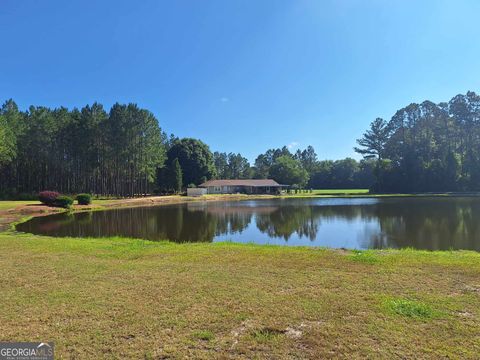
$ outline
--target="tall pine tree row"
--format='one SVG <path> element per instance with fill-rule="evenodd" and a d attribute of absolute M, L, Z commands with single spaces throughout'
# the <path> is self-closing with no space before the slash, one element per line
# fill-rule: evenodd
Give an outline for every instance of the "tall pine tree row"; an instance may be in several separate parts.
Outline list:
<path fill-rule="evenodd" d="M 20 112 L 13 101 L 9 100 L 0 109 L 0 137 L 5 139 L 0 147 L 0 196 L 10 196 L 25 193 L 32 194 L 46 189 L 69 193 L 87 192 L 104 195 L 129 196 L 141 195 L 151 192 L 155 183 L 156 170 L 165 162 L 165 138 L 153 114 L 132 104 L 125 105 L 115 104 L 108 115 L 99 103 L 79 109 L 69 110 L 65 108 L 51 109 L 44 107 L 31 107 L 25 112 Z"/>

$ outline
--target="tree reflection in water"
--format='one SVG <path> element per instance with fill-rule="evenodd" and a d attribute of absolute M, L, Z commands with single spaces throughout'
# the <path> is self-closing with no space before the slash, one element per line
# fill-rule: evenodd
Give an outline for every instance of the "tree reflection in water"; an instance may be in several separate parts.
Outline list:
<path fill-rule="evenodd" d="M 469 249 L 480 250 L 480 200 L 476 198 L 398 198 L 394 199 L 302 199 L 193 203 L 170 206 L 124 209 L 74 214 L 60 214 L 33 219 L 17 227 L 19 231 L 56 236 L 93 237 L 118 236 L 140 238 L 152 240 L 169 240 L 177 242 L 209 242 L 224 236 L 247 237 L 253 235 L 286 241 L 309 239 L 311 245 L 322 245 L 321 230 L 330 226 L 340 235 L 356 224 L 365 224 L 355 232 L 357 244 L 353 247 L 366 248 L 398 248 L 411 247 L 425 249 Z M 248 228 L 249 234 L 243 234 Z"/>

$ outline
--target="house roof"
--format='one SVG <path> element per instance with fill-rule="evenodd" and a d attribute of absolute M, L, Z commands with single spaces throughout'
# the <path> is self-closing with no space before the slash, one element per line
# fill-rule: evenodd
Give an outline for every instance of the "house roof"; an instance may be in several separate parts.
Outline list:
<path fill-rule="evenodd" d="M 224 186 L 242 186 L 263 187 L 279 187 L 283 186 L 271 179 L 238 179 L 224 180 L 218 179 L 220 180 L 210 180 L 199 185 L 201 187 Z"/>

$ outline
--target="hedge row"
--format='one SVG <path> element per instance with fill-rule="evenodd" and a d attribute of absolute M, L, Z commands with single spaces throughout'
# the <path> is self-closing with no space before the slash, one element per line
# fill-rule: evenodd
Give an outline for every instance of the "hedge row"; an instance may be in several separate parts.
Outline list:
<path fill-rule="evenodd" d="M 48 206 L 60 207 L 65 208 L 69 208 L 73 205 L 74 199 L 71 197 L 63 195 L 55 191 L 41 191 L 38 196 L 39 200 L 44 204 Z M 87 205 L 91 204 L 92 199 L 90 194 L 79 194 L 75 197 L 79 205 Z"/>

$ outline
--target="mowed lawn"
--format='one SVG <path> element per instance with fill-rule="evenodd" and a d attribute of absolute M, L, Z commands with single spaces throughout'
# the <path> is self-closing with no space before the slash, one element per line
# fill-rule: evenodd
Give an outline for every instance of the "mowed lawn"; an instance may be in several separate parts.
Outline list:
<path fill-rule="evenodd" d="M 296 194 L 292 189 L 292 192 L 283 194 L 283 196 L 294 197 L 300 197 L 321 196 L 340 196 L 344 195 L 348 196 L 363 195 L 369 195 L 369 189 L 314 189 L 312 190 L 299 190 Z"/>
<path fill-rule="evenodd" d="M 312 189 L 312 194 L 317 195 L 328 195 L 333 194 L 331 195 L 344 194 L 367 194 L 369 193 L 369 189 L 314 189 L 313 191 Z"/>
<path fill-rule="evenodd" d="M 13 200 L 11 201 L 0 201 L 0 211 L 5 210 L 12 210 L 19 207 L 24 206 L 32 206 L 41 205 L 40 201 L 30 200 Z M 105 199 L 105 200 L 94 199 L 93 202 L 94 205 L 104 205 L 116 201 L 116 200 Z"/>
<path fill-rule="evenodd" d="M 173 244 L 124 239 L 83 239 L 53 238 L 3 232 L 0 236 L 0 268 L 1 290 L 0 313 L 0 341 L 24 340 L 55 341 L 57 358 L 99 359 L 108 358 L 136 359 L 145 358 L 276 358 L 280 359 L 361 358 L 473 358 L 480 354 L 480 254 L 472 252 L 375 251 L 361 252 L 230 244 Z"/>
<path fill-rule="evenodd" d="M 9 210 L 14 209 L 20 206 L 31 205 L 38 205 L 42 204 L 38 201 L 26 200 L 17 200 L 15 201 L 0 201 L 0 210 Z"/>

